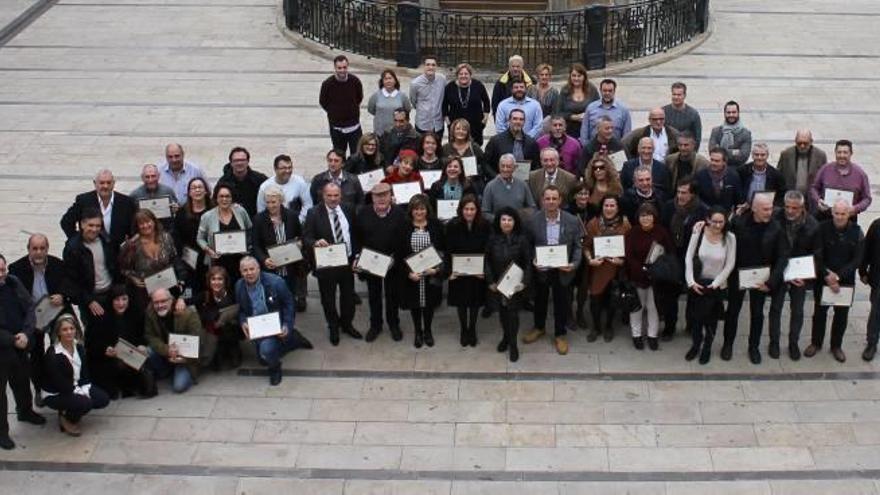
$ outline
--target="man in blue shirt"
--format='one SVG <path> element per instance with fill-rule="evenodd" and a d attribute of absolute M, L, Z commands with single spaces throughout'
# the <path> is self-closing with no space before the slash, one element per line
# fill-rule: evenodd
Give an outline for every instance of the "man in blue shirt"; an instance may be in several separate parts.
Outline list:
<path fill-rule="evenodd" d="M 496 121 L 495 125 L 497 133 L 502 133 L 506 131 L 508 127 L 508 117 L 512 109 L 519 108 L 525 113 L 525 124 L 522 130 L 529 136 L 536 139 L 541 131 L 543 117 L 543 113 L 540 103 L 534 99 L 526 96 L 526 83 L 521 79 L 517 79 L 512 82 L 511 90 L 512 95 L 499 103 L 495 115 Z"/>
<path fill-rule="evenodd" d="M 631 131 L 631 118 L 629 109 L 615 98 L 616 88 L 616 82 L 610 79 L 604 79 L 600 84 L 601 99 L 591 102 L 587 107 L 581 130 L 580 141 L 582 146 L 586 146 L 595 137 L 598 121 L 604 116 L 608 117 L 613 121 L 614 137 L 620 140 Z"/>

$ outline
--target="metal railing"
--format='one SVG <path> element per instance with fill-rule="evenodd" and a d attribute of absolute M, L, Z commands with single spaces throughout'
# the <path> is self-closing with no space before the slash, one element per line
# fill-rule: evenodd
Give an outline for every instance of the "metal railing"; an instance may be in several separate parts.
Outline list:
<path fill-rule="evenodd" d="M 583 62 L 591 69 L 603 68 L 609 63 L 627 61 L 662 52 L 686 42 L 707 29 L 709 0 L 641 0 L 620 6 L 592 6 L 579 10 L 544 12 L 507 12 L 501 13 L 424 8 L 413 2 L 385 3 L 368 0 L 284 0 L 284 11 L 287 27 L 310 39 L 332 48 L 378 58 L 396 60 L 399 66 L 416 67 L 422 55 L 430 53 L 444 66 L 467 62 L 475 66 L 494 69 L 505 66 L 510 55 L 519 54 L 531 63 L 545 62 L 560 67 L 576 62 Z"/>

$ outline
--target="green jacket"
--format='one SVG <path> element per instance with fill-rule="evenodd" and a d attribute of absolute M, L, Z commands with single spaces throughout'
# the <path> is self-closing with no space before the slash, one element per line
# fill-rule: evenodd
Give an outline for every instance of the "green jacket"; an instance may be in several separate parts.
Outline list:
<path fill-rule="evenodd" d="M 216 346 L 215 338 L 205 332 L 200 319 L 194 308 L 188 306 L 182 314 L 174 314 L 174 333 L 199 336 L 199 360 L 190 360 L 187 364 L 194 376 L 198 371 L 199 363 L 210 363 Z M 160 323 L 158 314 L 151 308 L 146 313 L 144 331 L 148 346 L 155 352 L 164 357 L 168 357 L 168 344 L 169 334 Z"/>

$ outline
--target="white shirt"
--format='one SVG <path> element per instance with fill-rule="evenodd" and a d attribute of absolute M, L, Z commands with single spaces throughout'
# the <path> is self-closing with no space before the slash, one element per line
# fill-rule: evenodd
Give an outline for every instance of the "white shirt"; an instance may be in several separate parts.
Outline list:
<path fill-rule="evenodd" d="M 111 230 L 112 216 L 112 211 L 115 198 L 115 192 L 111 192 L 111 198 L 105 209 L 104 203 L 98 194 L 98 204 L 102 214 L 103 218 L 103 228 L 105 233 L 109 234 Z"/>
<path fill-rule="evenodd" d="M 668 153 L 669 146 L 668 145 L 668 136 L 664 127 L 658 135 L 652 127 L 650 130 L 650 136 L 654 145 L 654 151 L 653 155 L 654 159 L 661 162 L 665 162 L 665 159 Z"/>
<path fill-rule="evenodd" d="M 338 207 L 332 208 L 325 206 L 327 208 L 331 229 L 334 235 L 334 243 L 339 243 L 344 242 L 346 246 L 347 255 L 352 256 L 352 247 L 351 243 L 349 223 L 340 205 Z M 343 239 L 335 239 L 335 230 L 333 220 L 334 213 L 335 213 L 339 221 L 342 231 Z"/>
<path fill-rule="evenodd" d="M 291 201 L 300 197 L 302 204 L 302 208 L 299 215 L 300 223 L 304 223 L 308 210 L 312 208 L 313 204 L 309 188 L 310 186 L 302 176 L 293 174 L 285 185 L 277 182 L 277 176 L 273 176 L 263 182 L 259 188 L 257 199 L 257 213 L 261 212 L 266 209 L 266 205 L 264 193 L 269 186 L 274 184 L 280 187 L 284 193 L 284 207 L 288 208 Z"/>

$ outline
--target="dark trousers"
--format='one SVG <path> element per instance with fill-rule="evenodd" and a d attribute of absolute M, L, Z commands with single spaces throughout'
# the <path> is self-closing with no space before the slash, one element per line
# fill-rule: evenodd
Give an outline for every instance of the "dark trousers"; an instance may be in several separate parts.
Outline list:
<path fill-rule="evenodd" d="M 779 289 L 772 294 L 769 315 L 769 331 L 770 341 L 778 343 L 781 335 L 781 316 L 785 300 L 786 292 L 789 296 L 790 300 L 789 345 L 795 344 L 796 345 L 799 341 L 804 321 L 804 306 L 806 298 L 807 286 L 799 287 L 789 284 L 783 284 Z"/>
<path fill-rule="evenodd" d="M 432 333 L 432 324 L 434 313 L 434 307 L 424 307 L 422 308 L 414 308 L 410 310 L 411 316 L 413 322 L 415 333 L 427 332 Z"/>
<path fill-rule="evenodd" d="M 711 347 L 716 334 L 718 321 L 721 313 L 712 309 L 716 307 L 720 308 L 720 301 L 722 294 L 717 290 L 713 291 L 708 291 L 701 295 L 689 290 L 686 308 L 687 327 L 692 339 L 692 347 L 697 348 L 701 346 Z"/>
<path fill-rule="evenodd" d="M 41 329 L 35 329 L 33 335 L 33 341 L 30 345 L 29 358 L 29 364 L 31 372 L 30 377 L 36 391 L 42 390 L 42 378 L 41 380 L 45 351 L 44 346 L 45 332 Z M 69 309 L 72 315 L 72 308 Z"/>
<path fill-rule="evenodd" d="M 503 333 L 502 339 L 507 341 L 509 345 L 516 345 L 519 328 L 519 311 L 517 308 L 503 305 L 501 305 L 499 309 L 499 319 Z"/>
<path fill-rule="evenodd" d="M 750 326 L 749 331 L 749 349 L 756 349 L 759 347 L 762 333 L 764 320 L 763 309 L 767 294 L 758 290 L 748 288 L 749 296 Z M 737 332 L 739 315 L 742 308 L 746 290 L 739 290 L 736 283 L 733 283 L 728 295 L 729 301 L 727 313 L 725 318 L 724 335 L 724 345 L 729 347 L 733 345 Z"/>
<path fill-rule="evenodd" d="M 354 295 L 354 279 L 351 270 L 347 267 L 335 267 L 319 270 L 317 274 L 322 308 L 329 328 L 335 330 L 342 328 L 351 328 L 355 312 Z M 339 295 L 339 311 L 336 305 L 337 291 Z"/>
<path fill-rule="evenodd" d="M 828 311 L 830 307 L 821 305 L 821 290 L 828 290 L 823 286 L 817 293 L 813 318 L 811 343 L 820 349 L 823 345 L 826 331 L 826 323 Z M 841 348 L 848 321 L 849 307 L 841 306 L 833 306 L 834 313 L 831 326 L 831 330 L 830 349 L 837 349 Z"/>
<path fill-rule="evenodd" d="M 308 292 L 308 272 L 303 272 L 295 275 L 295 291 L 291 291 L 296 299 L 306 299 Z"/>
<path fill-rule="evenodd" d="M 466 333 L 472 329 L 475 330 L 477 317 L 480 311 L 480 306 L 457 306 L 457 313 L 460 325 L 460 329 L 462 333 Z"/>
<path fill-rule="evenodd" d="M 867 324 L 867 344 L 876 346 L 880 337 L 880 287 L 872 287 L 870 295 L 870 299 L 871 307 Z"/>
<path fill-rule="evenodd" d="M 0 433 L 8 435 L 8 409 L 6 391 L 7 382 L 12 390 L 16 405 L 17 413 L 25 413 L 32 410 L 32 395 L 29 380 L 28 362 L 23 352 L 17 351 L 8 351 L 15 354 L 9 360 L 0 361 L 0 391 L 2 391 L 2 398 L 0 398 Z"/>
<path fill-rule="evenodd" d="M 361 126 L 354 131 L 349 133 L 344 133 L 337 130 L 331 125 L 329 130 L 333 148 L 343 152 L 347 149 L 350 156 L 356 154 L 357 150 L 357 144 L 363 134 Z"/>
<path fill-rule="evenodd" d="M 389 327 L 399 327 L 400 323 L 398 310 L 399 304 L 395 275 L 389 272 L 384 279 L 373 275 L 367 275 L 365 280 L 367 285 L 370 314 L 370 328 L 381 329 L 383 322 L 383 299 L 384 301 L 384 317 Z"/>
<path fill-rule="evenodd" d="M 681 287 L 677 285 L 657 283 L 654 288 L 655 300 L 660 317 L 664 325 L 664 332 L 672 333 L 675 331 L 678 321 L 678 302 L 681 291 Z"/>
<path fill-rule="evenodd" d="M 609 329 L 613 326 L 614 308 L 611 304 L 611 291 L 606 287 L 605 291 L 599 294 L 590 296 L 590 309 L 595 331 L 599 331 L 601 328 L 601 316 L 603 312 L 606 313 L 606 323 L 605 328 Z"/>
<path fill-rule="evenodd" d="M 44 399 L 46 406 L 59 411 L 65 418 L 74 423 L 79 422 L 81 418 L 93 409 L 101 409 L 105 407 L 109 404 L 109 397 L 103 390 L 96 385 L 91 385 L 88 396 L 72 393 L 68 393 L 49 396 Z"/>
<path fill-rule="evenodd" d="M 566 335 L 566 324 L 569 316 L 570 294 L 569 288 L 561 283 L 558 270 L 549 270 L 544 277 L 535 277 L 534 312 L 534 327 L 545 330 L 549 298 L 552 290 L 553 303 L 555 336 L 561 336 Z"/>
<path fill-rule="evenodd" d="M 433 132 L 438 138 L 438 143 L 442 142 L 442 138 L 444 134 L 444 129 L 442 128 L 439 130 L 433 131 L 423 130 L 419 128 L 416 126 L 414 126 L 416 131 L 421 135 L 426 133 L 427 132 Z"/>

